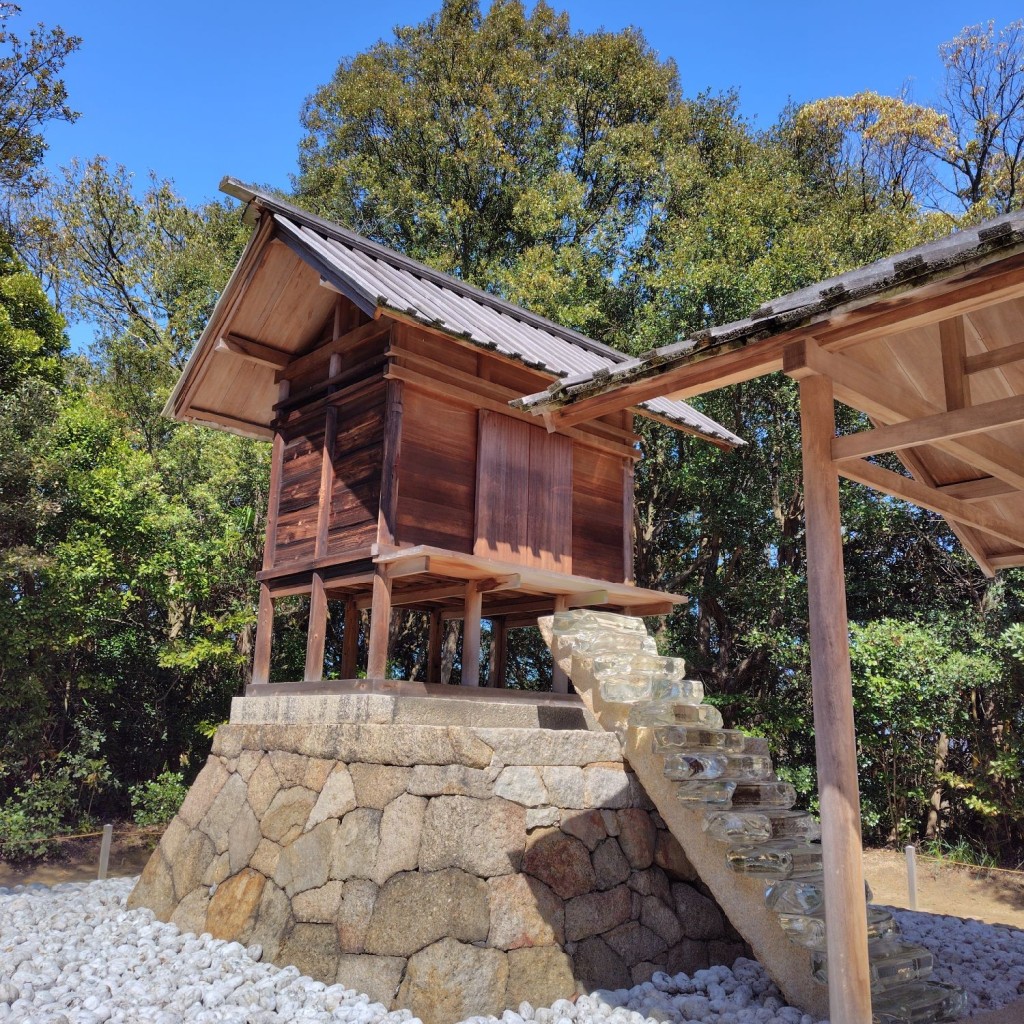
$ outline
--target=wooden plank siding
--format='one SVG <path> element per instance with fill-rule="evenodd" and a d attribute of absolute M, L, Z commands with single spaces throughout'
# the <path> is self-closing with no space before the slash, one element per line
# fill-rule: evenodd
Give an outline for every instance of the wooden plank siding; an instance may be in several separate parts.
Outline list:
<path fill-rule="evenodd" d="M 564 436 L 547 433 L 543 428 L 485 410 L 480 413 L 478 450 L 475 555 L 570 573 L 572 569 L 572 488 L 573 443 Z"/>
<path fill-rule="evenodd" d="M 625 566 L 625 552 L 632 547 L 627 541 L 627 530 L 631 530 L 633 524 L 625 522 L 625 505 L 623 487 L 626 480 L 631 480 L 631 474 L 626 474 L 627 461 L 576 443 L 573 454 L 572 497 L 572 562 L 574 574 L 609 581 L 622 581 L 632 575 L 632 566 Z"/>

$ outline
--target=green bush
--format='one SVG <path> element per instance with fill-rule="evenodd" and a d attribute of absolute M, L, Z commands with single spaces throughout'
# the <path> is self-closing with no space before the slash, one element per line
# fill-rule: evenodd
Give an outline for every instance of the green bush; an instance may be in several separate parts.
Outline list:
<path fill-rule="evenodd" d="M 42 858 L 52 851 L 56 845 L 49 840 L 65 831 L 67 822 L 72 818 L 76 805 L 74 784 L 65 772 L 53 776 L 37 779 L 16 790 L 14 795 L 0 805 L 0 857 L 11 862 Z"/>
<path fill-rule="evenodd" d="M 164 771 L 156 779 L 131 787 L 130 794 L 134 821 L 141 826 L 164 824 L 170 821 L 180 807 L 188 791 L 181 772 Z"/>

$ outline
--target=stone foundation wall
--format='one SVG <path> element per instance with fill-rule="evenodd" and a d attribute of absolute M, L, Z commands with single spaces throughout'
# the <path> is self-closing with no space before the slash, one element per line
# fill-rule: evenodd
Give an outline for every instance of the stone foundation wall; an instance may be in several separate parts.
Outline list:
<path fill-rule="evenodd" d="M 219 729 L 211 756 L 155 851 L 129 901 L 189 931 L 262 946 L 264 958 L 367 993 L 386 1005 L 409 1007 L 428 1024 L 501 1011 L 527 1000 L 539 1006 L 593 987 L 623 987 L 646 980 L 657 970 L 691 971 L 743 955 L 744 945 L 696 879 L 696 874 L 624 762 L 614 735 L 580 730 L 360 723 L 328 725 L 232 724 Z"/>

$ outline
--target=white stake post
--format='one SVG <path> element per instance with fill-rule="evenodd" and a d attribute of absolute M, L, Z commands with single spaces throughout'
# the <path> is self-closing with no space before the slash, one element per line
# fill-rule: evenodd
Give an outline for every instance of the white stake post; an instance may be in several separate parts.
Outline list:
<path fill-rule="evenodd" d="M 916 861 L 916 847 L 912 845 L 905 846 L 905 853 L 907 868 L 908 890 L 908 897 L 909 909 L 917 911 L 917 884 Z"/>
<path fill-rule="evenodd" d="M 98 880 L 106 880 L 108 873 L 109 859 L 112 840 L 112 824 L 106 824 L 103 828 L 103 832 L 101 842 L 98 876 Z"/>

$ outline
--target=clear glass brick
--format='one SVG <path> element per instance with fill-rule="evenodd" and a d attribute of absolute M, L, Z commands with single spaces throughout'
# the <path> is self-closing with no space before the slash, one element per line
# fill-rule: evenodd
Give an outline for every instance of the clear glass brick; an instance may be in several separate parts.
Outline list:
<path fill-rule="evenodd" d="M 821 846 L 816 843 L 802 843 L 792 840 L 776 840 L 753 846 L 737 847 L 727 850 L 727 860 L 730 867 L 736 872 L 765 878 L 786 879 L 820 875 L 822 871 Z"/>
<path fill-rule="evenodd" d="M 812 950 L 824 951 L 826 947 L 826 920 L 821 912 L 814 914 L 780 914 L 779 919 L 788 938 L 796 944 Z M 871 940 L 898 933 L 898 927 L 892 914 L 883 908 L 870 906 L 867 909 L 868 938 Z"/>
<path fill-rule="evenodd" d="M 873 1020 L 879 1024 L 930 1024 L 934 1022 L 958 1020 L 966 1017 L 969 1011 L 966 995 L 960 990 L 950 985 L 933 981 L 917 982 L 894 989 L 873 993 L 872 1000 Z"/>
<path fill-rule="evenodd" d="M 708 704 L 692 703 L 685 698 L 674 700 L 660 700 L 634 706 L 630 711 L 629 718 L 630 724 L 638 726 L 672 725 L 679 724 L 699 726 L 711 729 L 721 729 L 723 724 L 722 717 L 718 709 Z"/>
<path fill-rule="evenodd" d="M 733 801 L 733 806 L 753 809 L 758 808 L 791 808 L 796 801 L 797 796 L 794 787 L 788 783 L 777 781 L 751 781 L 740 783 L 735 791 Z"/>
<path fill-rule="evenodd" d="M 722 842 L 758 843 L 776 839 L 796 839 L 810 841 L 820 839 L 821 833 L 820 823 L 806 812 L 789 810 L 767 811 L 748 811 L 738 810 L 734 807 L 731 811 L 725 812 L 709 812 L 705 817 L 703 828 L 712 838 Z"/>
<path fill-rule="evenodd" d="M 697 805 L 702 804 L 720 807 L 729 807 L 736 784 L 734 780 L 726 779 L 716 779 L 712 780 L 699 780 L 676 782 L 676 797 L 681 803 Z"/>
<path fill-rule="evenodd" d="M 736 730 L 712 729 L 698 726 L 680 725 L 657 726 L 652 729 L 654 751 L 659 753 L 666 752 L 719 751 L 733 753 L 741 752 L 743 748 L 744 735 Z"/>

